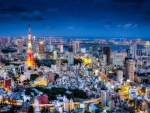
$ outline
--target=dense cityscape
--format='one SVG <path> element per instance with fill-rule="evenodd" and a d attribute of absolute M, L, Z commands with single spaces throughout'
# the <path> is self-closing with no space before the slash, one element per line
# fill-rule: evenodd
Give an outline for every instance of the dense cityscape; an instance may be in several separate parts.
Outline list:
<path fill-rule="evenodd" d="M 0 42 L 1 49 L 0 64 L 0 104 L 0 112 L 17 113 L 49 113 L 47 112 L 69 113 L 127 113 L 125 112 L 133 113 L 137 112 L 142 113 L 150 113 L 149 109 L 150 89 L 149 85 L 150 79 L 149 72 L 150 74 L 149 61 L 150 43 L 139 38 L 132 40 L 128 40 L 124 39 L 116 41 L 112 39 L 84 39 L 82 40 L 70 38 L 67 39 L 62 37 L 39 37 L 31 36 L 30 26 L 29 24 L 28 37 L 1 37 Z M 115 50 L 111 50 L 111 47 L 116 45 L 122 47 L 126 45 L 130 47 L 128 49 L 118 48 Z"/>
<path fill-rule="evenodd" d="M 0 113 L 150 113 L 150 31 L 150 0 L 0 0 L 0 83 Z"/>

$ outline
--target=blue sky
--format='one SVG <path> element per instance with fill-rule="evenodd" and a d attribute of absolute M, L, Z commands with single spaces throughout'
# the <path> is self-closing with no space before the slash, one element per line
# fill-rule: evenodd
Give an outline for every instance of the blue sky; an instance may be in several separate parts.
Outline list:
<path fill-rule="evenodd" d="M 0 0 L 0 25 L 1 27 L 0 32 L 0 36 L 27 36 L 28 23 L 30 22 L 31 26 L 31 31 L 32 35 L 39 36 L 83 36 L 112 37 L 150 37 L 150 0 Z"/>

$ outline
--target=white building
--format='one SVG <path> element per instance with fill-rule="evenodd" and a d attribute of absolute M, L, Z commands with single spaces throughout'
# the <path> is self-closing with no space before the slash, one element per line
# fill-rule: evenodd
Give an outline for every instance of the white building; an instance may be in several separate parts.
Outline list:
<path fill-rule="evenodd" d="M 117 81 L 120 83 L 124 82 L 123 81 L 123 71 L 121 70 L 117 70 Z"/>
<path fill-rule="evenodd" d="M 101 104 L 104 106 L 106 106 L 106 92 L 103 90 L 101 90 Z"/>
<path fill-rule="evenodd" d="M 63 44 L 59 45 L 60 53 L 63 53 L 63 45 L 61 45 Z"/>
<path fill-rule="evenodd" d="M 81 53 L 86 53 L 86 48 L 81 48 Z"/>
<path fill-rule="evenodd" d="M 127 55 L 124 53 L 114 53 L 113 62 L 114 65 L 123 66 L 124 66 L 124 62 L 125 58 Z"/>
<path fill-rule="evenodd" d="M 132 45 L 131 43 L 130 50 L 130 54 L 133 56 L 131 57 L 136 59 L 137 57 L 136 50 L 137 52 L 137 45 L 135 40 Z"/>

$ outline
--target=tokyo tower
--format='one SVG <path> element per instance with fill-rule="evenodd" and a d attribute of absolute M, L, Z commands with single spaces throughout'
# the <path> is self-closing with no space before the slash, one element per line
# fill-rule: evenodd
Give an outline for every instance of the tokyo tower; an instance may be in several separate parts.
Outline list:
<path fill-rule="evenodd" d="M 30 24 L 29 24 L 28 37 L 28 43 L 27 54 L 26 65 L 27 65 L 32 68 L 36 65 L 32 54 L 32 48 L 31 37 L 30 28 Z"/>

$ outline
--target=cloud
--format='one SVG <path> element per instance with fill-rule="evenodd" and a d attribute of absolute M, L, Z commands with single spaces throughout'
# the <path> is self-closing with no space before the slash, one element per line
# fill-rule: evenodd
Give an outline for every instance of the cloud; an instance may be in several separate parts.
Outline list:
<path fill-rule="evenodd" d="M 51 8 L 46 11 L 48 12 L 53 12 L 58 11 L 58 8 Z"/>
<path fill-rule="evenodd" d="M 35 11 L 30 13 L 24 12 L 23 11 L 20 15 L 21 20 L 32 21 L 38 21 L 45 20 L 45 19 L 41 14 L 39 11 Z"/>
<path fill-rule="evenodd" d="M 136 24 L 132 27 L 135 28 L 137 27 L 137 24 Z"/>
<path fill-rule="evenodd" d="M 0 22 L 8 22 L 6 23 L 11 22 L 13 21 L 12 15 L 10 14 L 1 14 L 0 17 Z"/>
<path fill-rule="evenodd" d="M 46 26 L 46 30 L 47 29 L 53 28 L 50 26 Z"/>
<path fill-rule="evenodd" d="M 104 28 L 110 28 L 110 25 L 105 25 Z"/>
<path fill-rule="evenodd" d="M 144 3 L 148 0 L 109 0 L 113 2 L 124 3 L 136 3 L 139 4 Z"/>
<path fill-rule="evenodd" d="M 73 27 L 69 27 L 66 29 L 75 29 Z"/>
<path fill-rule="evenodd" d="M 123 26 L 120 24 L 116 26 L 119 28 Z"/>
<path fill-rule="evenodd" d="M 125 28 L 129 28 L 133 25 L 130 23 L 128 24 L 126 24 L 122 27 Z"/>
<path fill-rule="evenodd" d="M 12 4 L 8 6 L 3 7 L 5 8 L 0 9 L 5 12 L 22 12 L 27 11 L 27 8 L 24 6 L 17 4 Z"/>
<path fill-rule="evenodd" d="M 12 15 L 8 14 L 2 14 L 1 13 L 0 18 L 8 18 Z"/>

